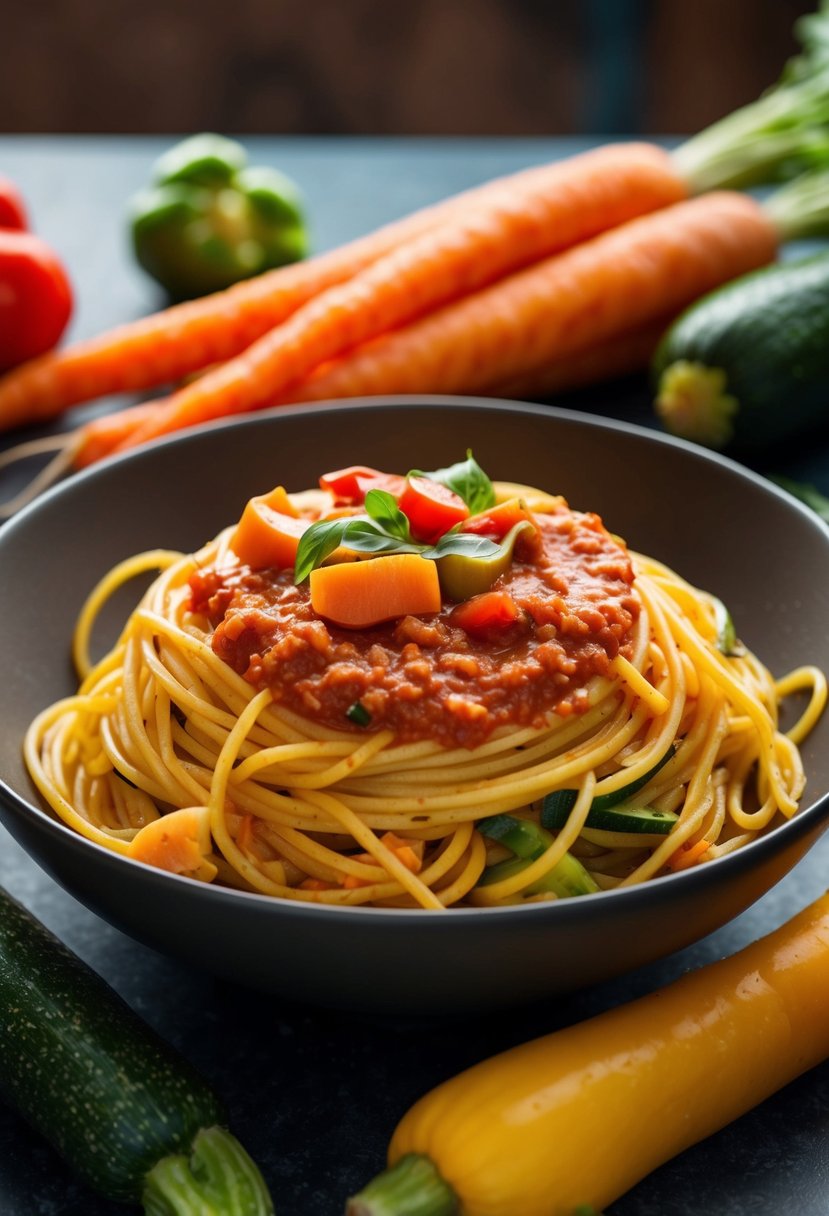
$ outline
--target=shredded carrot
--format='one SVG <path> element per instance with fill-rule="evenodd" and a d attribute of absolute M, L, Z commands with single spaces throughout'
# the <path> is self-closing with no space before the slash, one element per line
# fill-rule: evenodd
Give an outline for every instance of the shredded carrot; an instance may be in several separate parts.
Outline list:
<path fill-rule="evenodd" d="M 250 851 L 253 841 L 254 836 L 253 831 L 254 820 L 252 815 L 247 814 L 242 817 L 239 828 L 236 835 L 236 845 L 244 852 Z"/>
<path fill-rule="evenodd" d="M 704 838 L 693 843 L 684 844 L 674 853 L 666 864 L 665 868 L 673 872 L 677 872 L 689 868 L 699 862 L 711 846 L 711 842 Z"/>
<path fill-rule="evenodd" d="M 399 837 L 394 832 L 386 832 L 380 839 L 381 843 L 394 853 L 406 868 L 416 875 L 422 868 L 423 841 L 411 842 Z M 348 890 L 372 885 L 371 880 L 359 878 L 348 874 L 343 879 L 341 885 Z M 352 860 L 371 865 L 377 865 L 377 861 L 371 854 L 361 853 L 353 856 Z"/>

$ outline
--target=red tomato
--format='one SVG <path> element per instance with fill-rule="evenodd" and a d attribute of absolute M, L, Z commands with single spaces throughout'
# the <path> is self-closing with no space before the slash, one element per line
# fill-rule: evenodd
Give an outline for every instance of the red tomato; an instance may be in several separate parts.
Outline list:
<path fill-rule="evenodd" d="M 19 192 L 12 182 L 0 175 L 0 229 L 10 229 L 25 230 L 28 226 L 27 214 L 23 200 Z"/>
<path fill-rule="evenodd" d="M 520 608 L 507 592 L 490 591 L 477 595 L 455 607 L 451 614 L 451 621 L 472 636 L 488 636 L 508 629 L 524 619 Z"/>
<path fill-rule="evenodd" d="M 72 292 L 66 272 L 53 250 L 39 238 L 27 232 L 0 230 L 0 370 L 6 369 L 51 349 L 57 343 L 70 317 L 72 308 Z"/>
<path fill-rule="evenodd" d="M 319 479 L 320 487 L 331 492 L 337 503 L 343 505 L 354 505 L 361 504 L 369 490 L 375 488 L 384 490 L 398 497 L 403 489 L 406 480 L 398 474 L 388 474 L 365 466 L 352 466 L 324 475 Z"/>
<path fill-rule="evenodd" d="M 448 487 L 424 477 L 409 476 L 399 502 L 399 507 L 409 520 L 412 535 L 418 540 L 428 543 L 434 543 L 445 533 L 468 518 L 469 510 L 463 500 Z"/>
<path fill-rule="evenodd" d="M 492 537 L 498 540 L 503 540 L 515 524 L 523 520 L 535 523 L 532 514 L 519 499 L 514 498 L 487 510 L 471 516 L 462 525 L 461 531 Z"/>

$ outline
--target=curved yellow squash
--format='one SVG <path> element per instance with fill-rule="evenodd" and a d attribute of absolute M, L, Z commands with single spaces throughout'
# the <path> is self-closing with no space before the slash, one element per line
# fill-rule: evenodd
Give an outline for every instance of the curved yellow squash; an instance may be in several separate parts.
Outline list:
<path fill-rule="evenodd" d="M 732 957 L 689 974 L 668 987 L 582 1023 L 502 1053 L 445 1082 L 415 1104 L 396 1129 L 389 1150 L 390 1165 L 409 1152 L 427 1155 L 458 1197 L 462 1216 L 570 1216 L 579 1205 L 590 1204 L 599 1211 L 662 1163 L 728 1123 L 829 1055 L 829 895 L 824 896 L 780 929 Z"/>

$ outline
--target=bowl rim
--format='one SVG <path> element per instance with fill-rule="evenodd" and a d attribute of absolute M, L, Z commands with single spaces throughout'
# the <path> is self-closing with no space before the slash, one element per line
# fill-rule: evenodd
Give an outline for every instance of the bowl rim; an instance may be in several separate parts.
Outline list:
<path fill-rule="evenodd" d="M 101 863 L 120 869 L 124 863 L 144 872 L 146 880 L 211 903 L 250 904 L 257 908 L 309 919 L 355 917 L 434 925 L 471 918 L 482 921 L 510 917 L 539 919 L 554 916 L 566 921 L 587 906 L 594 908 L 611 898 L 616 906 L 635 904 L 670 885 L 680 883 L 688 890 L 705 887 L 727 868 L 737 874 L 794 844 L 800 837 L 829 826 L 829 790 L 786 821 L 736 851 L 680 872 L 659 876 L 633 886 L 595 892 L 581 897 L 493 907 L 450 907 L 435 911 L 413 908 L 379 908 L 360 905 L 331 906 L 208 884 L 156 868 L 116 853 L 74 831 L 50 812 L 28 800 L 0 776 L 0 803 L 15 816 L 30 823 L 62 845 L 86 855 L 91 849 Z M 191 427 L 69 475 L 33 500 L 0 526 L 0 558 L 5 539 L 50 504 L 114 474 L 125 463 L 151 462 L 159 450 L 186 446 L 194 440 L 214 434 L 272 424 L 313 413 L 377 413 L 399 406 L 441 408 L 543 417 L 606 434 L 625 434 L 635 441 L 678 450 L 706 467 L 713 465 L 783 503 L 829 543 L 829 527 L 820 517 L 782 488 L 728 456 L 647 426 L 568 408 L 507 399 L 431 394 L 399 394 L 287 405 Z"/>

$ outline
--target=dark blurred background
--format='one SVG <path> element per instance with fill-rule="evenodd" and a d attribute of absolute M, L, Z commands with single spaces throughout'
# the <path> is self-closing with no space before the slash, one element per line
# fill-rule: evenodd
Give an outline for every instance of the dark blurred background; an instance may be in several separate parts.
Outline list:
<path fill-rule="evenodd" d="M 796 17 L 812 6 L 805 0 L 0 0 L 0 130 L 4 133 L 182 133 L 204 129 L 253 134 L 327 134 L 504 135 L 682 133 L 693 131 L 755 96 L 777 77 L 783 59 L 795 49 L 791 28 Z"/>

